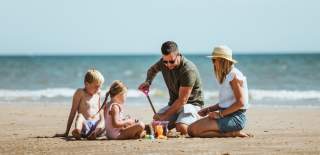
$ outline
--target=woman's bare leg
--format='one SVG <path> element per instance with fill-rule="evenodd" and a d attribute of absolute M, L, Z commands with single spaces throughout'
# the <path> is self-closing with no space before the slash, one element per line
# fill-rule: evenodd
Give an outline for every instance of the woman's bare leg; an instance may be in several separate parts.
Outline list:
<path fill-rule="evenodd" d="M 209 119 L 209 117 L 207 117 L 200 119 L 193 123 L 189 126 L 188 131 L 189 136 L 194 137 L 216 137 L 223 136 L 219 133 L 219 129 L 216 120 Z"/>
<path fill-rule="evenodd" d="M 222 137 L 241 137 L 243 138 L 247 137 L 251 137 L 251 135 L 249 134 L 244 133 L 240 131 L 237 131 L 222 133 L 214 131 L 206 131 L 208 132 L 204 132 L 199 135 L 199 137 L 204 138 Z"/>
<path fill-rule="evenodd" d="M 190 125 L 188 131 L 189 135 L 193 137 L 209 138 L 216 137 L 252 137 L 252 135 L 244 133 L 240 131 L 236 131 L 224 133 L 221 133 L 219 130 L 216 120 L 208 119 L 210 118 L 206 117 L 204 118 L 203 118 Z"/>
<path fill-rule="evenodd" d="M 199 137 L 202 138 L 208 138 L 219 137 L 223 137 L 225 136 L 221 133 L 216 131 L 205 131 L 207 132 L 200 133 Z"/>

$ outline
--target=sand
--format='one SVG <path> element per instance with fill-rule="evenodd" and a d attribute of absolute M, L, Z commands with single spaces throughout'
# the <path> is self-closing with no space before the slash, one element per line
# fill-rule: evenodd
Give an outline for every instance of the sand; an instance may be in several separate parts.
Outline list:
<path fill-rule="evenodd" d="M 75 154 L 79 153 L 84 154 L 150 154 L 154 155 L 163 154 L 259 154 L 320 154 L 320 107 L 305 107 L 301 106 L 297 107 L 290 106 L 272 107 L 253 106 L 247 113 L 248 123 L 244 131 L 252 133 L 256 137 L 250 138 L 174 138 L 166 140 L 150 140 L 146 139 L 136 140 L 107 140 L 103 139 L 92 141 L 85 140 L 77 141 L 71 139 L 67 140 L 62 138 L 49 138 L 56 133 L 62 133 L 64 132 L 69 110 L 69 104 L 40 104 L 18 103 L 1 103 L 0 106 L 0 154 Z M 135 116 L 145 122 L 150 122 L 152 114 L 151 108 L 147 106 L 142 108 L 136 107 L 131 107 L 126 110 L 131 116 Z"/>

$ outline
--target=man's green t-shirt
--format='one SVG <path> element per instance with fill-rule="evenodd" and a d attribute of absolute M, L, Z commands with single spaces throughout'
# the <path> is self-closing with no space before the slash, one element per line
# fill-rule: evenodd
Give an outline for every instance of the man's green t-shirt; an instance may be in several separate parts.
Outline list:
<path fill-rule="evenodd" d="M 154 78 L 159 71 L 161 71 L 165 82 L 167 87 L 169 91 L 170 99 L 168 105 L 172 105 L 177 98 L 178 100 L 179 94 L 179 88 L 182 87 L 192 87 L 192 91 L 189 98 L 188 99 L 187 104 L 192 104 L 198 106 L 203 106 L 204 102 L 203 101 L 203 97 L 202 84 L 198 70 L 194 63 L 187 59 L 183 56 L 181 54 L 181 60 L 180 64 L 177 68 L 170 70 L 166 67 L 161 58 L 159 61 L 149 68 L 146 80 L 151 83 Z"/>

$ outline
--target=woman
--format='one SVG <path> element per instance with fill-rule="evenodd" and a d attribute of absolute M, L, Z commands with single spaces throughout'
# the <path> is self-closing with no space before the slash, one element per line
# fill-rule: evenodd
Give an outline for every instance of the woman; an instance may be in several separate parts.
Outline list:
<path fill-rule="evenodd" d="M 247 137 L 250 135 L 240 132 L 245 126 L 246 120 L 245 112 L 249 108 L 247 83 L 246 78 L 234 65 L 237 61 L 232 58 L 232 50 L 226 46 L 217 46 L 212 53 L 212 56 L 207 56 L 212 59 L 212 63 L 214 68 L 214 71 L 219 88 L 219 102 L 212 106 L 202 109 L 197 113 L 204 118 L 200 119 L 189 126 L 188 131 L 189 135 L 193 137 L 207 137 L 205 138 L 214 137 Z"/>

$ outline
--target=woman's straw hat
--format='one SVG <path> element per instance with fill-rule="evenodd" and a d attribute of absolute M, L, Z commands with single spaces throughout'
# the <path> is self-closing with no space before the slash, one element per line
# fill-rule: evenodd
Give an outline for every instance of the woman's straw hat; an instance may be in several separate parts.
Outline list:
<path fill-rule="evenodd" d="M 211 56 L 206 56 L 213 59 L 218 58 L 223 58 L 228 60 L 234 63 L 237 63 L 237 61 L 232 58 L 232 50 L 228 47 L 224 45 L 219 45 L 221 46 L 216 46 L 213 51 Z"/>

